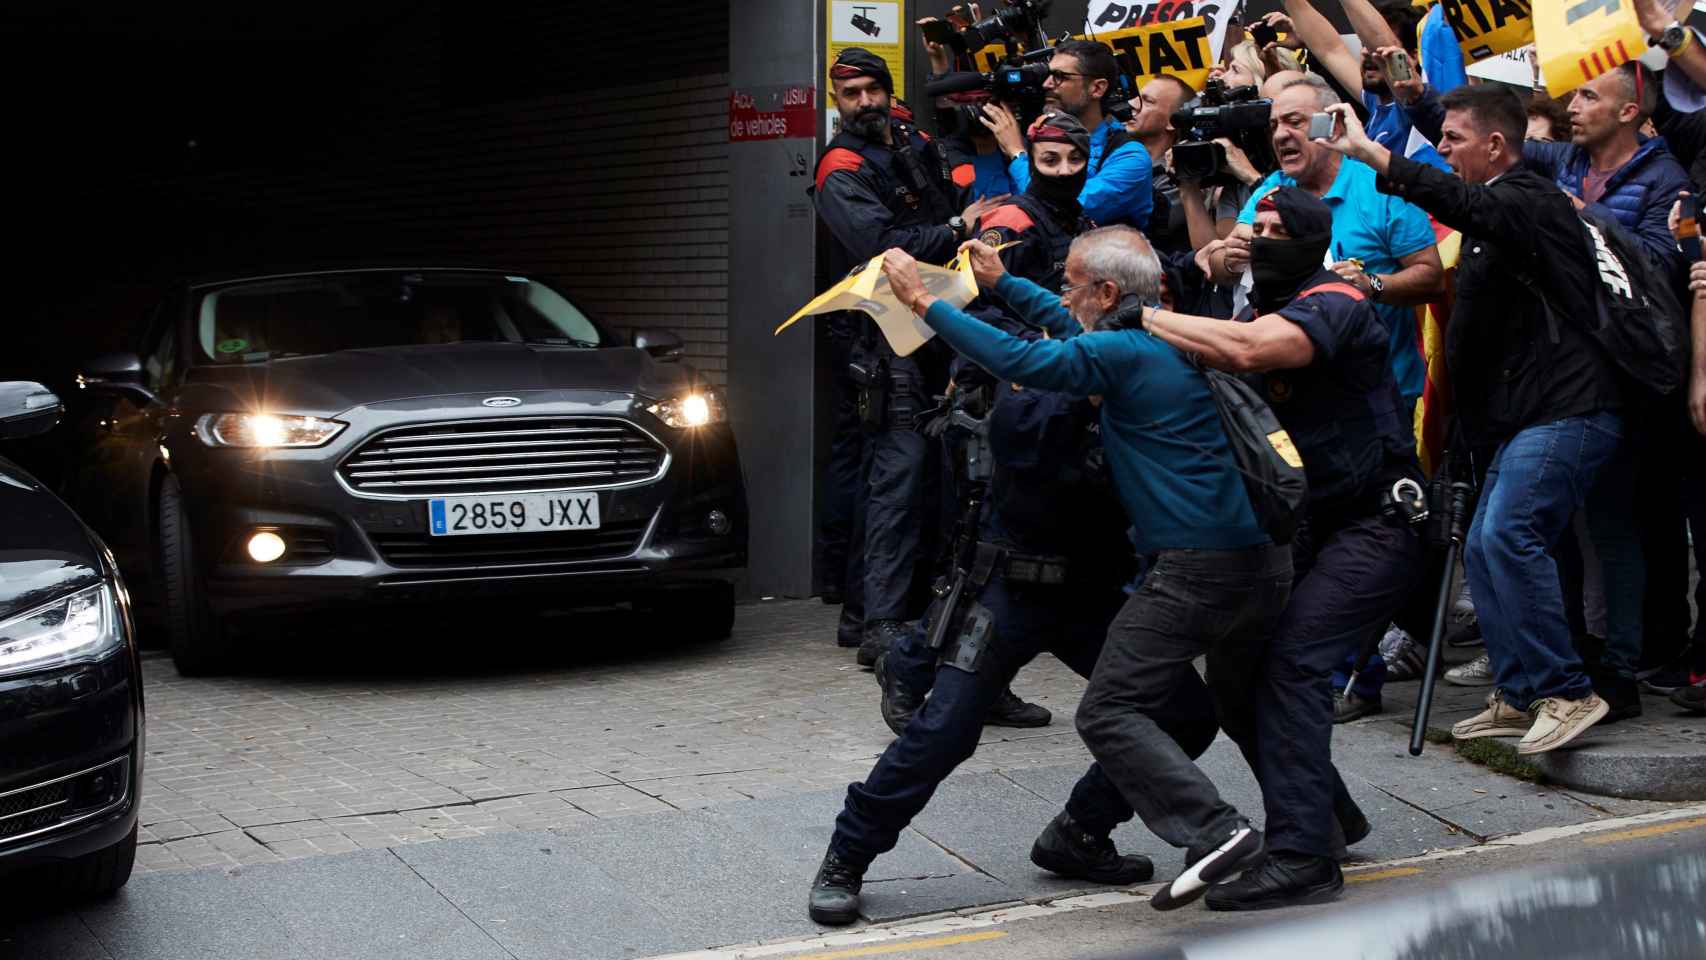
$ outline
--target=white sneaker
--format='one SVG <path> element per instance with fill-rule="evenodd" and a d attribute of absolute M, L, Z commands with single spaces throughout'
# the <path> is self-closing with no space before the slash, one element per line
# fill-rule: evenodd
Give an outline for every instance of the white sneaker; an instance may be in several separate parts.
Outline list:
<path fill-rule="evenodd" d="M 1445 681 L 1460 686 L 1490 686 L 1494 681 L 1489 654 L 1483 654 L 1473 660 L 1447 670 L 1444 675 Z"/>
<path fill-rule="evenodd" d="M 1500 736 L 1525 736 L 1532 725 L 1532 719 L 1528 712 L 1522 711 L 1508 705 L 1502 699 L 1501 693 L 1495 689 L 1487 697 L 1487 709 L 1480 713 L 1455 724 L 1452 729 L 1452 736 L 1458 740 Z"/>
<path fill-rule="evenodd" d="M 1517 745 L 1517 753 L 1526 755 L 1547 752 L 1569 743 L 1609 713 L 1609 705 L 1596 694 L 1591 693 L 1581 700 L 1566 700 L 1559 698 L 1545 698 L 1533 704 L 1537 715 L 1531 728 Z"/>

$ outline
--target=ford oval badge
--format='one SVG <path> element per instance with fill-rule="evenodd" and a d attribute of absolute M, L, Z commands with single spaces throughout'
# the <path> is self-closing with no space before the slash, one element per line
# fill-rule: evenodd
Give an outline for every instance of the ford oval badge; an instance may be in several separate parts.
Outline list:
<path fill-rule="evenodd" d="M 519 406 L 522 402 L 519 398 L 506 396 L 488 397 L 482 401 L 482 405 L 489 407 L 500 408 L 505 408 Z"/>

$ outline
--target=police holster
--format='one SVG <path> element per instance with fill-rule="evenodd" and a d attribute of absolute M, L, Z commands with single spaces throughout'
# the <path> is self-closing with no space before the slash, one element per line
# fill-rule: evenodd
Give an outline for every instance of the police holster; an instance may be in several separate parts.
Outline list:
<path fill-rule="evenodd" d="M 886 358 L 872 351 L 867 351 L 867 356 L 849 363 L 849 377 L 858 386 L 857 401 L 857 410 L 862 428 L 870 433 L 882 430 L 886 424 L 890 379 Z"/>
<path fill-rule="evenodd" d="M 1002 550 L 993 544 L 977 541 L 958 553 L 951 580 L 937 588 L 941 596 L 926 634 L 928 646 L 940 655 L 943 663 L 969 673 L 975 673 L 989 642 L 994 619 L 987 609 L 966 596 L 968 589 L 973 597 L 987 584 L 1002 556 Z M 954 634 L 950 646 L 948 636 Z"/>

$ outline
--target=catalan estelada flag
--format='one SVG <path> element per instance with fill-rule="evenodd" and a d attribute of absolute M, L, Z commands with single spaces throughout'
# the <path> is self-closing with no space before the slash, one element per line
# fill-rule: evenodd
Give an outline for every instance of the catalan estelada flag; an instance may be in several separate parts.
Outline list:
<path fill-rule="evenodd" d="M 1431 477 L 1442 461 L 1446 445 L 1446 423 L 1453 409 L 1451 385 L 1446 363 L 1445 340 L 1452 308 L 1455 273 L 1461 245 L 1461 234 L 1436 222 L 1434 226 L 1440 258 L 1445 272 L 1445 291 L 1438 300 L 1417 308 L 1418 340 L 1426 366 L 1426 378 L 1423 393 L 1414 414 L 1414 433 L 1416 437 L 1418 458 L 1425 473 Z"/>

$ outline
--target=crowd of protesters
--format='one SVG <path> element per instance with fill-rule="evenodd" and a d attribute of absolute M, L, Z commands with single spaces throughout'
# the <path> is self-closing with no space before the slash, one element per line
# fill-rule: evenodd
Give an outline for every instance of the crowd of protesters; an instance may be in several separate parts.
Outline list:
<path fill-rule="evenodd" d="M 880 255 L 891 295 L 936 337 L 901 357 L 863 312 L 832 319 L 838 423 L 820 541 L 826 600 L 842 603 L 839 640 L 877 673 L 881 715 L 898 737 L 848 795 L 810 895 L 810 914 L 824 924 L 855 920 L 863 874 L 976 746 L 984 724 L 1047 725 L 1051 716 L 1010 689 L 1029 660 L 1048 650 L 1088 680 L 1074 721 L 1094 760 L 1030 853 L 1040 867 L 1068 877 L 1126 885 L 1154 876 L 1148 857 L 1115 849 L 1109 834 L 1134 815 L 1185 859 L 1152 904 L 1242 911 L 1332 899 L 1343 888 L 1339 860 L 1373 829 L 1331 763 L 1331 726 L 1382 711 L 1385 683 L 1419 680 L 1441 582 L 1461 582 L 1451 643 L 1485 645 L 1485 654 L 1445 673 L 1448 683 L 1490 687 L 1484 710 L 1452 727 L 1454 738 L 1513 737 L 1521 754 L 1545 753 L 1655 706 L 1706 713 L 1706 620 L 1690 613 L 1689 556 L 1706 557 L 1706 282 L 1693 195 L 1706 187 L 1706 48 L 1670 0 L 1636 0 L 1637 13 L 1666 69 L 1628 62 L 1555 99 L 1544 88 L 1472 78 L 1442 13 L 1398 0 L 1341 0 L 1360 52 L 1307 0 L 1288 0 L 1258 31 L 1231 26 L 1212 80 L 1267 106 L 1268 136 L 1257 143 L 1216 138 L 1213 171 L 1179 161 L 1179 120 L 1202 92 L 1176 76 L 1150 76 L 1128 95 L 1109 47 L 1078 40 L 1052 47 L 1041 114 L 979 93 L 934 101 L 929 133 L 896 97 L 886 63 L 857 47 L 840 53 L 830 75 L 841 128 L 819 162 L 813 196 L 834 248 L 831 278 Z M 1238 746 L 1262 787 L 1262 829 L 1225 801 L 1195 760 L 1221 730 Z M 1227 398 L 1270 416 L 1267 445 L 1307 481 L 1289 505 L 1251 466 Z M 1439 495 L 1453 481 L 1472 489 L 1459 570 L 1446 569 Z M 958 257 L 971 266 L 981 294 L 964 306 L 937 297 L 918 269 Z M 952 68 L 951 50 L 928 43 L 936 74 Z"/>

